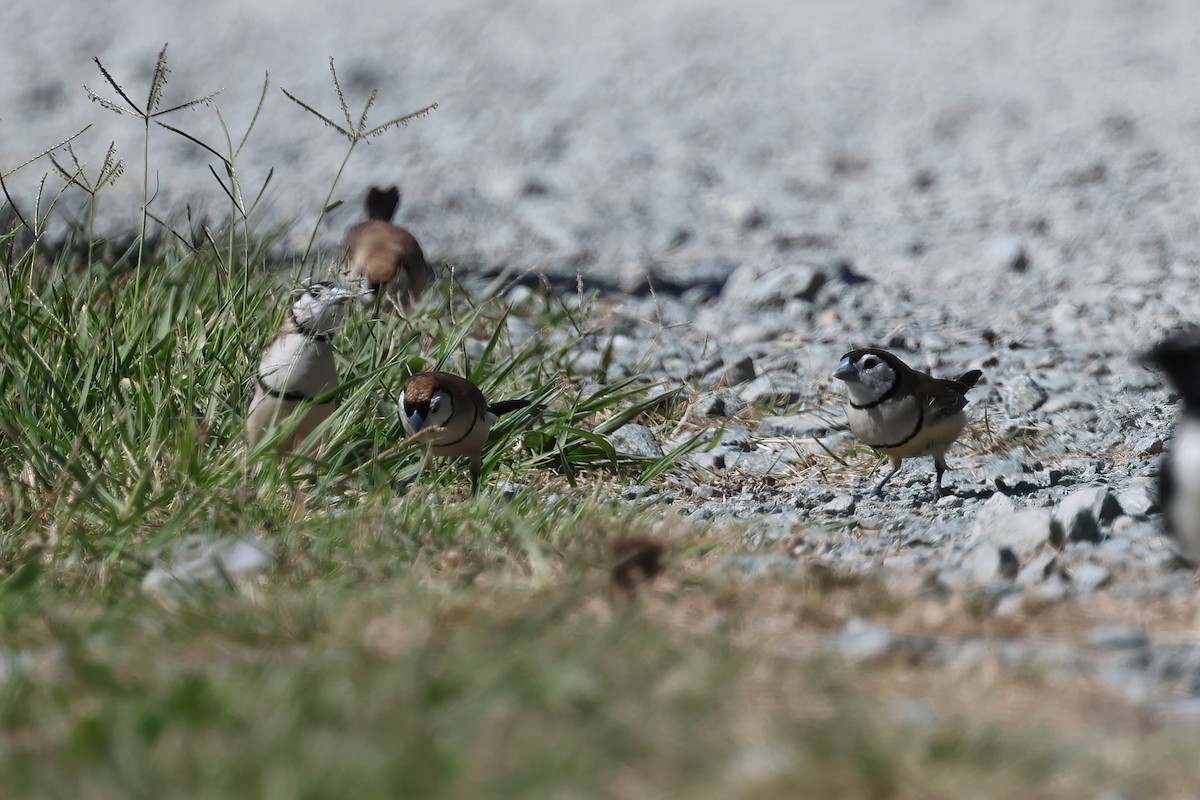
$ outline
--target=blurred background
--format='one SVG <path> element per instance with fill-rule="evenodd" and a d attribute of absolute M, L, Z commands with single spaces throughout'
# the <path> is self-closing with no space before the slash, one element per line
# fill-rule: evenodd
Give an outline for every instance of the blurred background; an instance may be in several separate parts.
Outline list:
<path fill-rule="evenodd" d="M 843 256 L 861 272 L 955 290 L 964 271 L 1023 253 L 1046 273 L 1088 282 L 1156 276 L 1200 262 L 1197 222 L 1200 155 L 1200 7 L 1188 0 L 1075 2 L 959 0 L 660 1 L 606 0 L 583 7 L 548 0 L 407 2 L 232 2 L 10 2 L 0 40 L 0 170 L 6 171 L 91 122 L 75 150 L 93 169 L 114 140 L 127 172 L 99 204 L 102 229 L 133 229 L 141 196 L 141 121 L 90 102 L 81 85 L 113 97 L 91 58 L 98 56 L 133 99 L 143 103 L 156 55 L 166 42 L 171 72 L 160 109 L 221 89 L 212 103 L 161 118 L 221 150 L 223 138 L 213 107 L 239 136 L 252 116 L 266 72 L 271 76 L 265 107 L 236 167 L 251 196 L 274 167 L 259 223 L 291 225 L 290 241 L 302 248 L 349 143 L 282 95 L 281 86 L 334 119 L 342 118 L 327 62 L 334 57 L 353 117 L 376 87 L 380 89 L 369 122 L 376 124 L 436 102 L 436 111 L 357 147 L 334 194 L 346 203 L 322 223 L 321 240 L 330 249 L 359 214 L 367 185 L 399 183 L 405 199 L 397 219 L 415 232 L 432 258 L 452 260 L 462 269 L 513 267 L 634 285 L 647 272 L 682 282 L 722 279 L 738 265 Z M 229 206 L 207 167 L 217 159 L 178 135 L 159 129 L 150 132 L 152 211 L 179 222 L 188 203 L 196 216 L 219 222 Z M 8 177 L 24 203 L 49 165 L 44 159 Z"/>

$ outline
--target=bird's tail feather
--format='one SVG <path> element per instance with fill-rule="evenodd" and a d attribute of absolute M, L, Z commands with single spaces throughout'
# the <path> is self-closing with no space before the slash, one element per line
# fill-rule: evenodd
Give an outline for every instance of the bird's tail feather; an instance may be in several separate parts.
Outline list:
<path fill-rule="evenodd" d="M 524 399 L 499 401 L 489 404 L 488 410 L 497 416 L 529 406 L 531 404 L 529 400 Z"/>
<path fill-rule="evenodd" d="M 368 191 L 365 204 L 368 218 L 374 220 L 390 221 L 401 203 L 401 195 L 398 187 L 392 186 L 385 190 L 372 186 Z"/>

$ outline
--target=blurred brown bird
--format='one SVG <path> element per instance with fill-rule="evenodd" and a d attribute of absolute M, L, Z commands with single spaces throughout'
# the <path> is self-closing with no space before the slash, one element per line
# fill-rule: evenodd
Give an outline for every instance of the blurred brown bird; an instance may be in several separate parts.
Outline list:
<path fill-rule="evenodd" d="M 350 279 L 361 286 L 360 303 L 378 305 L 385 294 L 395 303 L 408 304 L 417 299 L 433 281 L 435 277 L 416 238 L 406 229 L 391 222 L 401 202 L 401 193 L 395 185 L 387 189 L 371 187 L 366 195 L 365 208 L 368 219 L 349 228 L 344 238 L 344 248 Z"/>

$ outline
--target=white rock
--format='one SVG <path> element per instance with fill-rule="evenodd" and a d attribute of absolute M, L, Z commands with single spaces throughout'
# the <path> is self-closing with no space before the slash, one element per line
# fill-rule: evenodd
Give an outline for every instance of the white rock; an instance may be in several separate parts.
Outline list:
<path fill-rule="evenodd" d="M 1088 562 L 1077 566 L 1071 569 L 1070 574 L 1071 583 L 1078 590 L 1082 592 L 1091 592 L 1103 587 L 1108 583 L 1111 577 L 1111 572 L 1104 566 Z"/>
<path fill-rule="evenodd" d="M 1042 552 L 1029 559 L 1020 569 L 1016 577 L 1016 582 L 1020 585 L 1028 586 L 1040 583 L 1052 575 L 1057 559 L 1054 553 Z"/>
<path fill-rule="evenodd" d="M 1019 417 L 1029 414 L 1043 405 L 1048 399 L 1048 393 L 1030 375 L 1020 375 L 1010 382 L 1006 388 L 1005 395 L 1006 408 L 1012 417 Z"/>
<path fill-rule="evenodd" d="M 1125 514 L 1135 518 L 1144 518 L 1157 509 L 1157 501 L 1152 479 L 1146 478 L 1134 478 L 1130 482 L 1120 489 L 1117 495 L 1117 501 Z"/>
<path fill-rule="evenodd" d="M 838 651 L 846 657 L 857 660 L 876 658 L 885 655 L 895 648 L 897 644 L 896 636 L 886 628 L 875 625 L 859 618 L 854 618 L 848 621 L 837 643 Z"/>
<path fill-rule="evenodd" d="M 995 546 L 988 544 L 983 544 L 975 549 L 968 558 L 968 565 L 972 572 L 972 576 L 976 582 L 985 583 L 1001 579 L 1010 580 L 1018 575 L 1019 560 L 1011 548 L 1004 546 Z"/>
<path fill-rule="evenodd" d="M 1017 510 L 1009 499 L 997 493 L 986 502 L 978 515 L 969 535 L 970 539 L 978 545 L 986 544 L 995 547 L 1009 547 L 1019 559 L 1026 558 L 1047 543 L 1056 548 L 1062 545 L 1064 537 L 1062 526 L 1054 520 L 1048 508 L 1029 508 Z"/>
<path fill-rule="evenodd" d="M 1030 264 L 1030 258 L 1024 241 L 1019 236 L 1003 236 L 995 239 L 989 244 L 986 254 L 986 261 L 989 266 L 997 270 L 1009 270 L 1017 272 L 1025 272 Z"/>
<path fill-rule="evenodd" d="M 247 577 L 266 571 L 273 562 L 273 546 L 254 538 L 231 538 L 209 539 L 202 537 L 190 537 L 177 543 L 169 549 L 165 563 L 150 570 L 143 578 L 142 589 L 145 593 L 163 598 L 178 598 L 197 588 L 218 589 L 229 588 Z"/>
<path fill-rule="evenodd" d="M 631 423 L 622 426 L 606 437 L 617 453 L 638 457 L 653 458 L 659 458 L 663 456 L 663 450 L 653 432 L 647 426 Z"/>

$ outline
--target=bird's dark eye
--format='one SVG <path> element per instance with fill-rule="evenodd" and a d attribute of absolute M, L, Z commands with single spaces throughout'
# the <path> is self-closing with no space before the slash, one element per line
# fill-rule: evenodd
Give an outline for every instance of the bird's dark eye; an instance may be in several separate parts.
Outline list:
<path fill-rule="evenodd" d="M 440 404 L 440 397 L 435 395 L 430 402 L 430 411 L 435 412 L 439 408 Z"/>
<path fill-rule="evenodd" d="M 878 359 L 872 356 L 868 356 L 863 360 L 862 365 L 864 369 L 870 369 L 874 367 L 879 363 Z"/>

